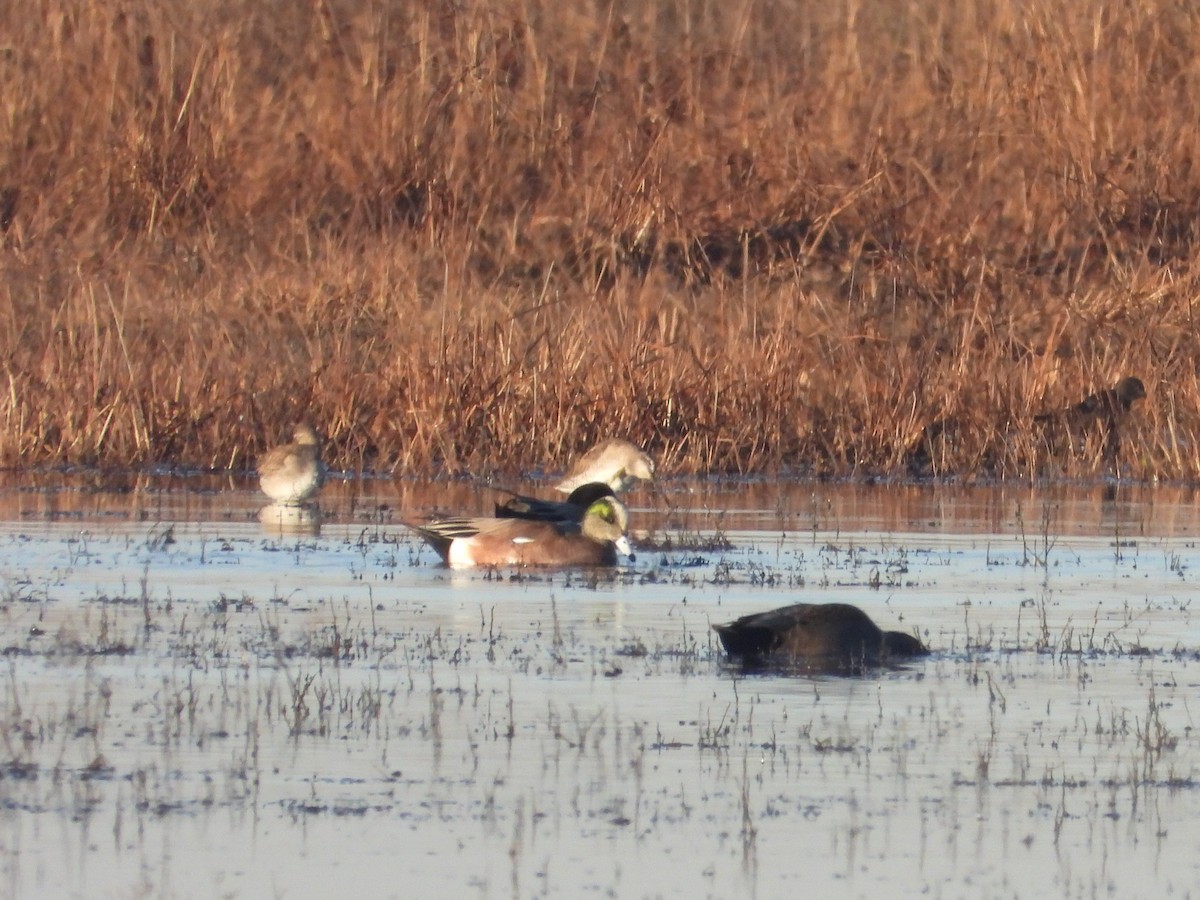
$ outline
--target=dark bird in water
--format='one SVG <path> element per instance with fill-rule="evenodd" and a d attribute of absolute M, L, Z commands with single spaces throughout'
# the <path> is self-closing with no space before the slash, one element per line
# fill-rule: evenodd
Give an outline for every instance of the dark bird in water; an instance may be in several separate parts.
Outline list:
<path fill-rule="evenodd" d="M 916 636 L 906 633 L 881 630 L 866 613 L 854 606 L 838 603 L 816 604 L 801 603 L 766 612 L 745 616 L 727 624 L 713 626 L 728 654 L 749 668 L 768 667 L 847 674 L 859 673 L 867 668 L 928 654 L 928 650 Z"/>
<path fill-rule="evenodd" d="M 564 501 L 546 500 L 513 493 L 504 501 L 495 504 L 495 517 L 557 522 L 580 522 L 589 507 L 598 500 L 608 497 L 616 497 L 613 488 L 607 483 L 592 482 L 576 487 Z"/>
<path fill-rule="evenodd" d="M 1120 447 L 1120 427 L 1128 417 L 1133 404 L 1147 396 L 1143 382 L 1137 377 L 1129 376 L 1123 378 L 1112 387 L 1090 395 L 1067 409 L 1035 416 L 1035 422 L 1041 423 L 1047 429 L 1058 427 L 1065 429 L 1068 441 L 1082 440 L 1084 431 L 1094 424 L 1099 424 L 1104 430 L 1104 455 L 1107 460 L 1116 461 Z"/>

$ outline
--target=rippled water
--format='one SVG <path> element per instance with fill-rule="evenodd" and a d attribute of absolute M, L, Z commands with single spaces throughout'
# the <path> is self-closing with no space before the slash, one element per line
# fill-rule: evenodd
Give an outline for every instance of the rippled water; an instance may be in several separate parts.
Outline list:
<path fill-rule="evenodd" d="M 485 509 L 492 496 L 474 485 L 352 480 L 327 487 L 319 535 L 289 532 L 258 522 L 261 498 L 237 479 L 17 477 L 0 488 L 0 570 L 7 678 L 0 693 L 0 892 L 8 896 L 532 896 L 815 896 L 868 894 L 1132 896 L 1186 894 L 1199 882 L 1194 821 L 1200 820 L 1197 738 L 1191 713 L 1200 674 L 1195 501 L 1191 491 L 1166 487 L 949 488 L 777 483 L 675 482 L 631 496 L 641 541 L 679 549 L 640 552 L 636 564 L 615 574 L 448 572 L 397 523 L 404 514 Z M 855 602 L 886 628 L 919 629 L 933 656 L 868 678 L 744 676 L 722 660 L 709 625 L 798 600 Z"/>

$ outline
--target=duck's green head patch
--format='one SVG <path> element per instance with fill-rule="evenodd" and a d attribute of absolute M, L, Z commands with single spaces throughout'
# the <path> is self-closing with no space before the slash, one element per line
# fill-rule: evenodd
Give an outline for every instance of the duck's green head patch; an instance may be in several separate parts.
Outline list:
<path fill-rule="evenodd" d="M 628 528 L 628 511 L 624 504 L 614 497 L 603 497 L 592 503 L 587 509 L 586 517 L 598 519 L 622 533 Z"/>

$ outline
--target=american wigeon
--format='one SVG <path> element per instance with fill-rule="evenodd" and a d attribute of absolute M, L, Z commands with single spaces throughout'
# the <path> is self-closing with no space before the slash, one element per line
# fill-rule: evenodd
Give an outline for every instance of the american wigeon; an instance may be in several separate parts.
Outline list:
<path fill-rule="evenodd" d="M 258 469 L 262 491 L 275 502 L 284 505 L 302 505 L 319 490 L 324 481 L 326 470 L 320 456 L 320 440 L 313 428 L 307 422 L 300 422 L 294 429 L 293 442 L 270 449 L 259 461 Z"/>
<path fill-rule="evenodd" d="M 628 511 L 622 503 L 613 497 L 604 497 L 591 504 L 578 522 L 562 521 L 543 521 L 515 518 L 447 518 L 424 523 L 404 522 L 433 547 L 446 564 L 453 568 L 480 566 L 605 566 L 617 564 L 617 552 L 633 558 L 633 554 L 625 533 L 628 525 Z"/>
<path fill-rule="evenodd" d="M 499 518 L 511 518 L 544 521 L 557 521 L 580 522 L 588 508 L 596 501 L 603 498 L 616 496 L 609 484 L 592 482 L 582 485 L 571 492 L 565 501 L 546 500 L 513 493 L 505 502 L 495 504 L 495 515 Z"/>
<path fill-rule="evenodd" d="M 652 482 L 656 464 L 649 455 L 627 440 L 613 438 L 598 444 L 578 459 L 561 482 L 555 486 L 558 491 L 568 494 L 583 485 L 590 483 L 606 483 L 616 492 L 627 490 L 640 480 Z"/>
<path fill-rule="evenodd" d="M 1134 403 L 1147 396 L 1144 384 L 1138 377 L 1126 376 L 1112 387 L 1090 395 L 1067 409 L 1035 416 L 1035 422 L 1041 423 L 1047 430 L 1047 441 L 1052 442 L 1050 433 L 1055 426 L 1065 430 L 1067 439 L 1073 442 L 1081 437 L 1083 430 L 1097 422 L 1104 430 L 1106 459 L 1115 459 L 1119 453 L 1120 427 L 1127 418 Z"/>
<path fill-rule="evenodd" d="M 739 659 L 747 666 L 777 666 L 826 672 L 858 672 L 867 667 L 882 665 L 894 660 L 926 655 L 929 651 L 914 635 L 898 632 L 884 632 L 861 610 L 851 605 L 838 603 L 816 604 L 801 603 L 766 612 L 744 616 L 731 623 L 713 626 L 728 654 Z"/>

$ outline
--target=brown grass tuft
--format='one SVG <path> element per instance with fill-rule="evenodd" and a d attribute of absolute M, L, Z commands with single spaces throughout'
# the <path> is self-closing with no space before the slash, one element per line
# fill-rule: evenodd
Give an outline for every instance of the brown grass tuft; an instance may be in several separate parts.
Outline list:
<path fill-rule="evenodd" d="M 1052 459 L 1030 421 L 1126 374 L 1140 375 L 1150 394 L 1123 431 L 1122 464 L 1135 476 L 1200 476 L 1197 330 L 1193 318 L 1200 145 L 1199 13 L 1183 3 L 1119 1 L 1096 10 L 1071 3 L 714 4 L 498 2 L 425 5 L 349 0 L 295 4 L 35 1 L 1 10 L 0 264 L 3 268 L 1 460 L 11 466 L 64 462 L 245 467 L 302 412 L 330 434 L 335 466 L 423 472 L 554 467 L 605 434 L 627 435 L 662 457 L 664 471 L 763 471 L 782 466 L 813 473 L 1093 474 L 1107 470 L 1098 445 Z"/>

